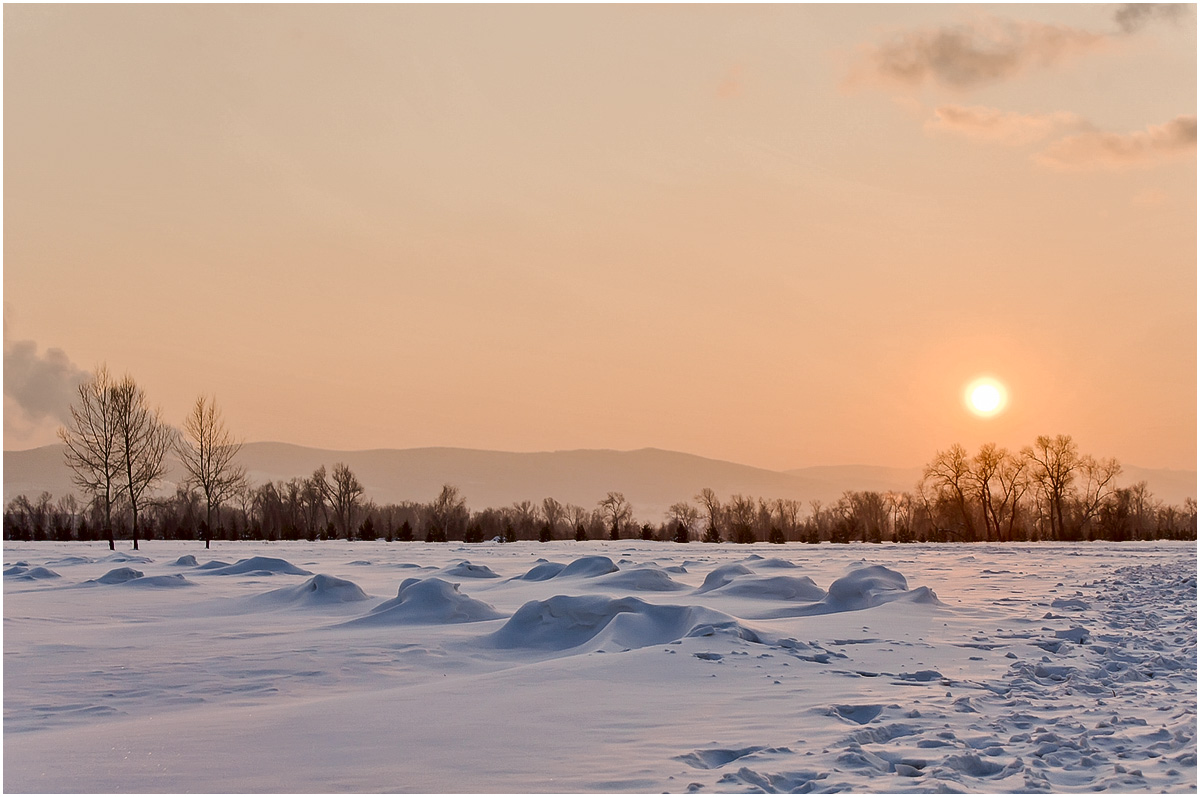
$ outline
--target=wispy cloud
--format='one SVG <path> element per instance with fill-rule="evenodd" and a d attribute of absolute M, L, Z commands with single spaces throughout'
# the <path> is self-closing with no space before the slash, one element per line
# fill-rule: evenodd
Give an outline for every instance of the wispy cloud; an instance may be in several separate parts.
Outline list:
<path fill-rule="evenodd" d="M 23 441 L 34 431 L 47 426 L 65 423 L 70 418 L 69 409 L 76 394 L 77 387 L 89 378 L 87 372 L 75 366 L 61 349 L 51 348 L 39 354 L 37 344 L 31 340 L 9 341 L 6 335 L 4 343 L 4 432 L 7 444 L 11 445 L 14 440 Z"/>
<path fill-rule="evenodd" d="M 1105 46 L 1107 37 L 1076 28 L 1034 22 L 983 17 L 971 23 L 899 33 L 887 42 L 865 47 L 850 80 L 851 85 L 874 82 L 915 87 L 928 82 L 959 90 L 970 89 L 1011 78 L 1033 68 L 1045 68 L 1078 54 Z"/>
<path fill-rule="evenodd" d="M 1039 141 L 1066 130 L 1078 130 L 1088 126 L 1084 120 L 1075 114 L 1064 112 L 1045 114 L 1025 114 L 980 106 L 943 105 L 934 110 L 934 118 L 925 123 L 926 132 L 945 133 L 1012 146 L 1020 146 Z"/>
<path fill-rule="evenodd" d="M 1116 169 L 1149 164 L 1195 152 L 1197 136 L 1197 118 L 1192 115 L 1178 117 L 1162 125 L 1150 126 L 1143 130 L 1121 134 L 1097 131 L 1089 131 L 1064 138 L 1052 144 L 1035 157 L 1041 165 L 1062 170 Z"/>
<path fill-rule="evenodd" d="M 1158 20 L 1174 23 L 1179 23 L 1193 6 L 1185 4 L 1149 3 L 1126 3 L 1119 6 L 1114 14 L 1114 21 L 1123 34 L 1134 34 L 1151 22 Z"/>

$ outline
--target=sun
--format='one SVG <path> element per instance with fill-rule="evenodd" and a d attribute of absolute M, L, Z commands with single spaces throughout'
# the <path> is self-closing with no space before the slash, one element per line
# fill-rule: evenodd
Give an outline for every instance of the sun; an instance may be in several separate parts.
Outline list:
<path fill-rule="evenodd" d="M 969 384 L 964 393 L 966 405 L 972 412 L 981 417 L 992 417 L 1003 411 L 1007 403 L 1007 392 L 1003 384 L 991 377 L 982 377 Z"/>

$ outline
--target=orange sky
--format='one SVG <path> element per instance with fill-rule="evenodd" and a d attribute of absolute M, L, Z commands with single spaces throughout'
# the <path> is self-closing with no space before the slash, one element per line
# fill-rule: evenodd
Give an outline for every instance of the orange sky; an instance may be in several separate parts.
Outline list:
<path fill-rule="evenodd" d="M 200 392 L 215 394 L 233 431 L 242 437 L 340 449 L 442 445 L 510 450 L 661 447 L 773 468 L 852 463 L 917 466 L 954 442 L 1022 447 L 1039 434 L 1072 433 L 1084 451 L 1147 467 L 1196 467 L 1196 20 L 1193 7 L 1065 6 L 6 6 L 4 12 L 4 199 L 5 449 L 52 443 L 74 380 L 99 363 L 133 374 L 176 425 Z M 983 373 L 1008 385 L 1008 409 L 990 420 L 966 412 L 961 391 Z"/>

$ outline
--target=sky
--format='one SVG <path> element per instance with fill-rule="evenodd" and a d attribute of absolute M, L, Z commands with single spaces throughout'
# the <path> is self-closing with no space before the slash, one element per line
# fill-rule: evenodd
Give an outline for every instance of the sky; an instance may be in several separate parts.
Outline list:
<path fill-rule="evenodd" d="M 133 376 L 176 426 L 200 393 L 214 396 L 235 436 L 341 450 L 446 446 L 516 451 L 664 448 L 774 469 L 847 464 L 917 467 L 953 443 L 1021 448 L 1040 435 L 1071 434 L 1084 452 L 1150 468 L 1196 467 L 1196 19 L 1194 6 L 1047 5 L 495 6 L 5 5 L 4 20 L 4 449 L 53 444 L 76 387 L 98 364 Z M 963 390 L 982 375 L 1003 383 L 1005 410 L 984 418 L 965 406 Z"/>

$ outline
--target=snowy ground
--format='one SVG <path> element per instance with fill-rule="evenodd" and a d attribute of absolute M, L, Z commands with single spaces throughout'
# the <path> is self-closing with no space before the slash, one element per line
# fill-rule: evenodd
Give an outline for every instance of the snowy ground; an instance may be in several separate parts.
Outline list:
<path fill-rule="evenodd" d="M 216 543 L 210 552 L 195 543 L 153 542 L 112 555 L 102 543 L 4 545 L 4 789 L 8 792 L 249 792 L 908 791 L 1196 792 L 1196 547 L 1189 543 L 1060 546 L 728 545 L 616 542 L 483 545 L 376 543 Z"/>

